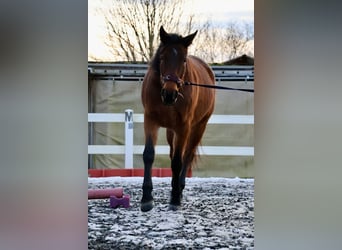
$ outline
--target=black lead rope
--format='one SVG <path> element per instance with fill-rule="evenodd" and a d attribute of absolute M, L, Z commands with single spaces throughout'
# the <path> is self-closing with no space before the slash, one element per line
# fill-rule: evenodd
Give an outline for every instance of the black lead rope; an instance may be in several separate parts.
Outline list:
<path fill-rule="evenodd" d="M 219 89 L 232 90 L 247 92 L 253 92 L 254 94 L 254 90 L 252 89 L 247 89 L 233 88 L 221 86 L 213 85 L 199 84 L 185 81 L 183 84 L 185 85 L 189 85 L 202 87 L 209 88 Z"/>

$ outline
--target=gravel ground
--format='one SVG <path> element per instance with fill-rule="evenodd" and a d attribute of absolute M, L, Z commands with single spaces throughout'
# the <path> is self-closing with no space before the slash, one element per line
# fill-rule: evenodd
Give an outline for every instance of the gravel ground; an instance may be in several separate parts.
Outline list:
<path fill-rule="evenodd" d="M 106 178 L 88 178 L 88 189 L 122 187 L 125 193 L 131 195 L 130 208 L 121 207 L 114 209 L 109 207 L 109 199 L 88 200 L 88 249 L 99 249 L 103 250 L 110 249 L 254 249 L 254 179 L 206 178 L 188 178 L 183 193 L 182 207 L 177 211 L 168 211 L 168 204 L 171 188 L 171 178 L 153 178 L 155 207 L 151 211 L 144 213 L 140 211 L 142 177 L 110 177 Z"/>

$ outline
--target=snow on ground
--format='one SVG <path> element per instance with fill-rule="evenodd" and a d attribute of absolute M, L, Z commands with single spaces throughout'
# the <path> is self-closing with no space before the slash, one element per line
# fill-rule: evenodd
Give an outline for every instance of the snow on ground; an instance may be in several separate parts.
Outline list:
<path fill-rule="evenodd" d="M 140 201 L 142 193 L 141 187 L 143 181 L 143 177 L 108 177 L 106 178 L 88 178 L 88 189 L 111 188 L 120 186 L 124 188 L 124 194 L 129 194 L 131 198 L 130 203 L 131 207 L 127 209 L 121 207 L 114 209 L 109 207 L 109 199 L 88 200 L 88 249 L 220 249 L 254 249 L 254 179 L 206 178 L 187 178 L 183 194 L 182 207 L 177 211 L 168 211 L 168 204 L 171 188 L 171 178 L 153 178 L 155 207 L 151 211 L 144 213 L 140 211 Z"/>

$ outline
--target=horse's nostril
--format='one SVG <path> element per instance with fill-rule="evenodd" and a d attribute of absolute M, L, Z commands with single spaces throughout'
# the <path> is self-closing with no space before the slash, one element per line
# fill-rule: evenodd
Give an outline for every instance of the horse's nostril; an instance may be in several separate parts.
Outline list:
<path fill-rule="evenodd" d="M 171 105 L 175 103 L 177 99 L 178 95 L 178 91 L 173 90 L 171 91 L 165 90 L 167 89 L 162 89 L 161 92 L 161 98 L 164 104 Z"/>
<path fill-rule="evenodd" d="M 166 90 L 164 89 L 161 90 L 161 95 L 164 97 L 166 97 Z"/>

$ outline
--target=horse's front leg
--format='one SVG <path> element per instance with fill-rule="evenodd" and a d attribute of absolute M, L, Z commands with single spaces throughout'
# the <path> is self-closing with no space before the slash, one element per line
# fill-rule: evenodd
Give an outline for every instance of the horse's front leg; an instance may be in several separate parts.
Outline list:
<path fill-rule="evenodd" d="M 169 208 L 172 210 L 177 210 L 180 205 L 181 205 L 182 189 L 181 182 L 180 183 L 181 178 L 180 177 L 182 169 L 183 163 L 183 152 L 188 136 L 187 137 L 185 133 L 181 135 L 177 135 L 176 140 L 176 145 L 175 145 L 173 157 L 171 161 L 172 175 L 172 188 L 171 195 L 170 204 Z"/>
<path fill-rule="evenodd" d="M 179 179 L 181 168 L 182 167 L 181 152 L 178 148 L 176 148 L 171 162 L 172 174 L 172 184 L 171 182 L 172 188 L 171 195 L 170 204 L 169 208 L 172 210 L 177 210 L 181 203 L 181 191 Z"/>
<path fill-rule="evenodd" d="M 143 195 L 141 201 L 141 211 L 145 212 L 150 210 L 154 207 L 154 203 L 152 193 L 153 187 L 151 173 L 152 175 L 152 165 L 154 161 L 155 155 L 155 146 L 157 138 L 158 127 L 156 126 L 145 116 L 144 126 L 145 132 L 145 148 L 143 153 L 144 169 L 144 178 L 142 187 Z"/>

